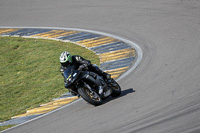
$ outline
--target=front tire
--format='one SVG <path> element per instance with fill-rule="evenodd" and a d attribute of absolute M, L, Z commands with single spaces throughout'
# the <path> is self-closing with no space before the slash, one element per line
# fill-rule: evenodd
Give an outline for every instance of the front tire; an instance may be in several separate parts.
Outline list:
<path fill-rule="evenodd" d="M 94 91 L 91 92 L 87 87 L 80 87 L 82 88 L 78 88 L 78 92 L 84 100 L 93 105 L 97 106 L 102 104 L 102 100 L 100 96 Z"/>

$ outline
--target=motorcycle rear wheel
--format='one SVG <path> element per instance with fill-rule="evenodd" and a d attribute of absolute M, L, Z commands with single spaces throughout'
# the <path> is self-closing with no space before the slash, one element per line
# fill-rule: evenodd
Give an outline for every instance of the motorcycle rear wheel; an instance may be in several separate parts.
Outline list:
<path fill-rule="evenodd" d="M 111 96 L 114 97 L 116 97 L 120 95 L 121 93 L 121 88 L 117 82 L 113 79 L 112 78 L 111 84 L 110 82 L 109 87 L 111 87 L 113 92 L 112 92 Z"/>
<path fill-rule="evenodd" d="M 78 92 L 84 100 L 93 105 L 97 106 L 102 104 L 102 100 L 100 96 L 94 91 L 91 92 L 87 87 L 82 87 L 84 88 L 80 88 L 79 87 Z"/>

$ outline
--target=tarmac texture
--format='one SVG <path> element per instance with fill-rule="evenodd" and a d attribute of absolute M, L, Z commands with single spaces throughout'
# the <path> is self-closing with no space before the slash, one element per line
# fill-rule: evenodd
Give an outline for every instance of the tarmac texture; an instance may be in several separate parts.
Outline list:
<path fill-rule="evenodd" d="M 10 26 L 21 27 L 19 26 L 42 27 L 60 27 L 86 29 L 103 32 L 122 37 L 134 42 L 140 46 L 144 54 L 142 60 L 136 69 L 118 81 L 123 91 L 121 96 L 115 99 L 109 98 L 103 105 L 96 107 L 90 105 L 82 100 L 55 112 L 25 124 L 16 127 L 6 131 L 8 133 L 37 133 L 41 132 L 46 133 L 73 133 L 77 132 L 86 133 L 148 133 L 200 133 L 200 127 L 200 54 L 200 0 L 102 0 L 84 0 L 80 1 L 76 0 L 30 0 L 26 1 L 22 0 L 7 0 L 5 1 L 0 1 L 0 25 L 5 27 Z"/>

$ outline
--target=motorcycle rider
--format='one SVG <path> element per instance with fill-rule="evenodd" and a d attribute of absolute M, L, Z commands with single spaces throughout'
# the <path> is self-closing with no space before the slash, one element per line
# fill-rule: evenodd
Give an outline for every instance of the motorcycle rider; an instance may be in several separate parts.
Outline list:
<path fill-rule="evenodd" d="M 93 64 L 92 65 L 90 60 L 87 60 L 82 57 L 78 55 L 74 55 L 72 56 L 69 52 L 65 51 L 61 53 L 60 58 L 61 68 L 60 66 L 60 71 L 64 78 L 65 88 L 67 88 L 66 83 L 66 79 L 63 74 L 66 69 L 71 65 L 75 65 L 74 66 L 76 70 L 81 70 L 85 68 L 86 68 L 90 69 L 88 70 L 94 72 L 101 76 L 108 81 L 111 77 L 111 75 L 107 73 L 102 71 L 97 65 Z M 76 95 L 72 90 L 71 91 L 72 95 Z"/>

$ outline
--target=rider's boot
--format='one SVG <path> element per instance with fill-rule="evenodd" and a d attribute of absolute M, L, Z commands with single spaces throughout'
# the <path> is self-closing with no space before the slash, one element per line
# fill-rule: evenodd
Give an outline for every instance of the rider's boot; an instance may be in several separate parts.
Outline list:
<path fill-rule="evenodd" d="M 109 74 L 105 72 L 103 72 L 103 77 L 108 83 L 111 79 L 111 74 Z"/>

